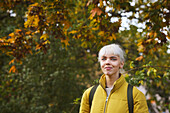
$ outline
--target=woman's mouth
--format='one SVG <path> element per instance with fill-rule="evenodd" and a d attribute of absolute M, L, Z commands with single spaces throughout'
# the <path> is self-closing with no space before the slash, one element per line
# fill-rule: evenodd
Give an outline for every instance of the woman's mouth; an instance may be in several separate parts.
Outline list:
<path fill-rule="evenodd" d="M 112 67 L 105 67 L 106 70 L 108 70 L 112 69 Z"/>

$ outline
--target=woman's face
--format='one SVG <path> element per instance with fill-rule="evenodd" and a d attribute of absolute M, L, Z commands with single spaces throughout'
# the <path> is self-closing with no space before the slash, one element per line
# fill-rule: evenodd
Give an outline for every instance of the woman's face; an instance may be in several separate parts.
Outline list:
<path fill-rule="evenodd" d="M 118 76 L 119 74 L 119 69 L 122 68 L 123 68 L 124 63 L 120 61 L 120 57 L 118 55 L 110 54 L 111 55 L 107 54 L 105 55 L 103 55 L 100 59 L 100 65 L 102 70 L 105 75 L 112 76 Z"/>

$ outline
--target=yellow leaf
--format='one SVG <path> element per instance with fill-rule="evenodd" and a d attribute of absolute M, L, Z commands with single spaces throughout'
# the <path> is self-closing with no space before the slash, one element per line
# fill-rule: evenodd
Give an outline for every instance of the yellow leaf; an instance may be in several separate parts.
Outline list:
<path fill-rule="evenodd" d="M 143 80 L 140 80 L 139 82 L 142 86 L 143 84 Z"/>
<path fill-rule="evenodd" d="M 149 36 L 155 35 L 154 34 L 152 30 L 149 34 Z"/>
<path fill-rule="evenodd" d="M 15 39 L 14 38 L 10 38 L 9 40 L 8 38 L 8 42 L 13 43 L 15 42 Z"/>
<path fill-rule="evenodd" d="M 13 52 L 7 52 L 6 54 L 10 56 L 11 54 L 12 56 Z"/>
<path fill-rule="evenodd" d="M 84 42 L 80 45 L 84 48 L 87 48 L 87 44 L 88 43 Z"/>
<path fill-rule="evenodd" d="M 116 37 L 114 33 L 113 32 L 111 38 L 110 36 L 110 41 L 114 40 L 112 39 L 116 40 Z"/>
<path fill-rule="evenodd" d="M 96 22 L 98 20 L 94 19 L 93 18 L 92 22 Z"/>
<path fill-rule="evenodd" d="M 134 64 L 133 63 L 135 62 L 131 61 L 130 64 L 130 68 L 133 69 L 134 68 Z"/>
<path fill-rule="evenodd" d="M 37 3 L 35 3 L 30 6 L 38 6 L 40 4 Z"/>
<path fill-rule="evenodd" d="M 55 105 L 54 104 L 50 104 L 47 106 L 51 107 Z"/>
<path fill-rule="evenodd" d="M 38 27 L 39 26 L 39 22 L 40 20 L 38 15 L 33 15 L 35 16 L 29 16 L 28 15 L 27 20 L 24 24 L 25 29 L 26 28 L 31 27 Z"/>
<path fill-rule="evenodd" d="M 100 7 L 103 7 L 103 0 L 100 0 Z"/>
<path fill-rule="evenodd" d="M 154 76 L 156 76 L 156 74 L 157 70 L 153 68 Z"/>
<path fill-rule="evenodd" d="M 104 31 L 100 31 L 98 34 L 98 35 L 103 36 L 104 36 Z"/>
<path fill-rule="evenodd" d="M 75 14 L 77 14 L 78 13 L 76 9 Z"/>
<path fill-rule="evenodd" d="M 47 40 L 42 44 L 50 44 L 50 42 L 51 41 Z"/>
<path fill-rule="evenodd" d="M 142 40 L 139 40 L 139 43 L 136 45 L 138 46 L 142 45 Z"/>
<path fill-rule="evenodd" d="M 93 18 L 92 14 L 91 14 L 88 19 L 92 20 Z"/>
<path fill-rule="evenodd" d="M 38 15 L 32 17 L 34 17 L 33 25 L 31 26 L 35 27 L 38 27 L 39 25 L 39 20 L 40 22 Z"/>
<path fill-rule="evenodd" d="M 158 88 L 160 85 L 161 87 L 161 81 L 160 81 L 156 84 Z"/>
<path fill-rule="evenodd" d="M 77 35 L 77 36 L 78 40 L 81 36 L 81 34 Z"/>
<path fill-rule="evenodd" d="M 160 78 L 162 77 L 158 75 L 157 77 Z"/>
<path fill-rule="evenodd" d="M 40 39 L 47 40 L 49 38 L 48 34 L 43 34 L 40 38 Z"/>
<path fill-rule="evenodd" d="M 78 32 L 75 30 L 73 30 L 68 33 L 70 34 L 74 34 Z"/>
<path fill-rule="evenodd" d="M 149 68 L 148 72 L 147 70 L 147 75 L 150 76 L 151 69 Z"/>
<path fill-rule="evenodd" d="M 144 17 L 144 18 L 148 18 L 149 17 L 149 13 L 147 13 Z"/>
<path fill-rule="evenodd" d="M 141 45 L 137 47 L 139 48 L 137 49 L 139 52 L 143 52 L 144 51 L 144 47 L 145 46 Z"/>
<path fill-rule="evenodd" d="M 154 35 L 154 37 L 157 37 L 157 32 L 155 32 Z"/>
<path fill-rule="evenodd" d="M 10 79 L 10 83 L 11 82 L 14 80 Z"/>
<path fill-rule="evenodd" d="M 95 30 L 93 31 L 98 30 L 98 28 L 97 26 L 96 28 L 92 28 L 92 30 Z"/>

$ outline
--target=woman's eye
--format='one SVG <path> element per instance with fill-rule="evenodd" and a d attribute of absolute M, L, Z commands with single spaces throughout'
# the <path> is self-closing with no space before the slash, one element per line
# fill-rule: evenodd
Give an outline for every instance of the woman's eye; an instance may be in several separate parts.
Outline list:
<path fill-rule="evenodd" d="M 111 60 L 116 61 L 114 60 L 118 60 L 115 58 L 111 58 Z"/>
<path fill-rule="evenodd" d="M 102 58 L 101 60 L 106 60 L 106 58 Z"/>

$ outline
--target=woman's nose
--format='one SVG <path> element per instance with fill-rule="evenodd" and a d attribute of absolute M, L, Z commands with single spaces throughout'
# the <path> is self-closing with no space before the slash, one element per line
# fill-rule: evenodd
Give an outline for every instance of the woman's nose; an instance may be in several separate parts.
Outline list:
<path fill-rule="evenodd" d="M 110 64 L 110 59 L 107 59 L 105 63 L 108 64 Z"/>

